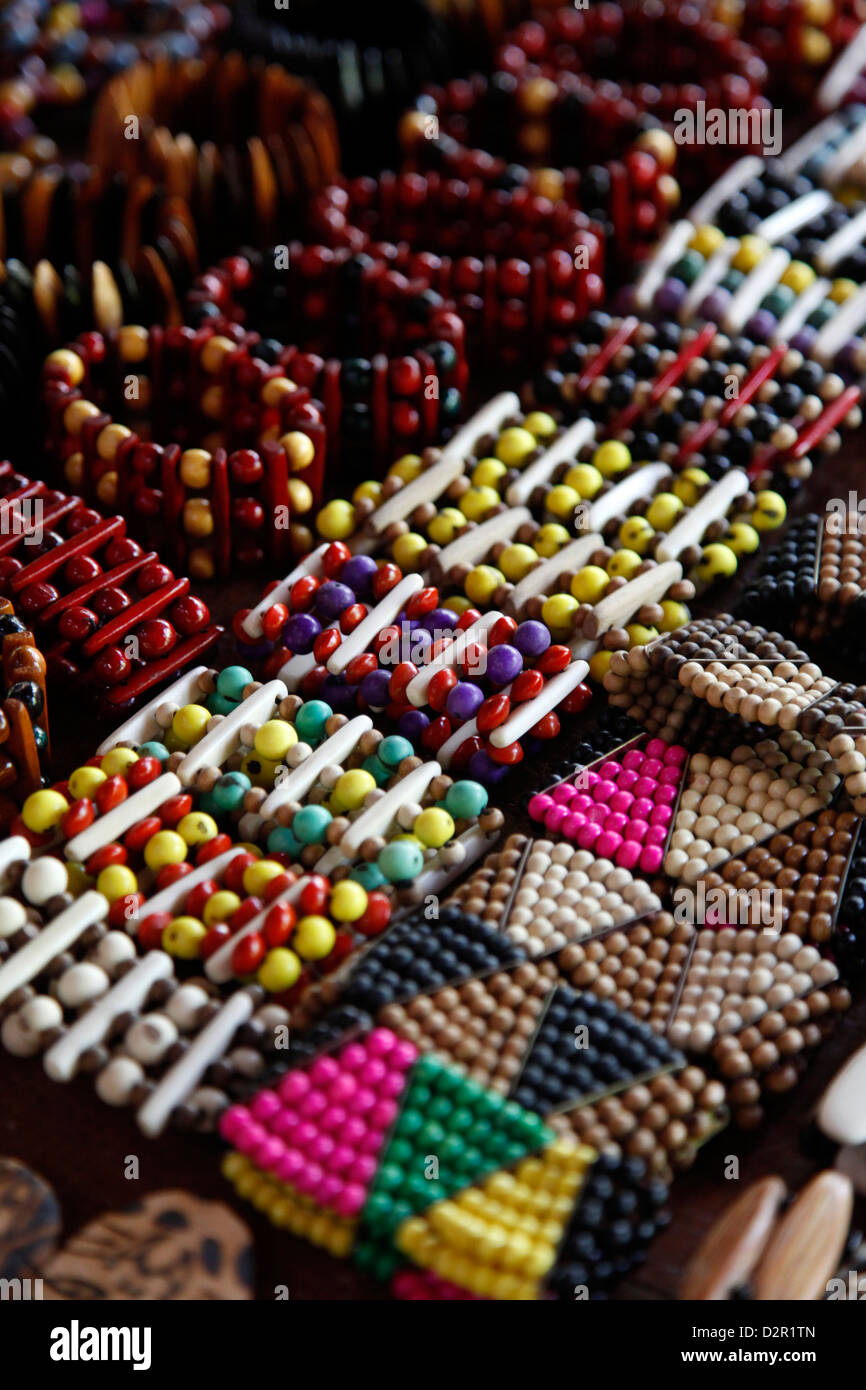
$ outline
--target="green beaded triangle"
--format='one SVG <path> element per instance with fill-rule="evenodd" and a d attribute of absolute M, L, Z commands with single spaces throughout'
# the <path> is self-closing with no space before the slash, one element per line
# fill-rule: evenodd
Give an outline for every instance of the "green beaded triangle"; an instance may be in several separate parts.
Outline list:
<path fill-rule="evenodd" d="M 430 1054 L 417 1060 L 396 1121 L 364 1207 L 354 1257 L 359 1266 L 381 1279 L 387 1279 L 404 1260 L 394 1245 L 394 1233 L 404 1220 L 451 1196 L 498 1169 L 508 1167 L 553 1141 L 554 1136 L 539 1116 L 479 1085 Z"/>

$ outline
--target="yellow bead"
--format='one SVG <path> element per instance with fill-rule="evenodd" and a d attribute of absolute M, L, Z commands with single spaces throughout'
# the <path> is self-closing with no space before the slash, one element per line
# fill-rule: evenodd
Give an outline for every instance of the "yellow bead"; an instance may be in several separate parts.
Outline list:
<path fill-rule="evenodd" d="M 470 487 L 460 499 L 460 510 L 467 519 L 473 521 L 481 521 L 500 501 L 499 493 L 492 487 Z"/>
<path fill-rule="evenodd" d="M 577 572 L 571 580 L 570 589 L 572 596 L 581 603 L 595 604 L 600 600 L 609 582 L 609 577 L 606 571 L 599 566 L 587 565 Z"/>
<path fill-rule="evenodd" d="M 209 926 L 222 922 L 227 922 L 241 905 L 241 899 L 238 894 L 227 889 L 220 889 L 208 898 L 203 909 L 203 916 L 205 923 Z"/>
<path fill-rule="evenodd" d="M 740 238 L 739 244 L 731 263 L 733 268 L 745 273 L 749 273 L 763 260 L 770 250 L 768 243 L 762 238 L 753 234 L 748 234 Z"/>
<path fill-rule="evenodd" d="M 548 412 L 534 411 L 529 414 L 524 421 L 524 428 L 530 432 L 537 440 L 546 440 L 551 438 L 557 433 L 557 422 Z"/>
<path fill-rule="evenodd" d="M 70 349 L 58 349 L 50 354 L 46 360 L 46 365 L 61 369 L 73 386 L 78 386 L 83 380 L 85 373 L 84 363 L 81 357 Z"/>
<path fill-rule="evenodd" d="M 262 757 L 275 762 L 281 762 L 290 748 L 299 741 L 294 726 L 283 720 L 273 719 L 265 722 L 255 733 L 254 742 L 255 751 Z"/>
<path fill-rule="evenodd" d="M 853 280 L 845 278 L 841 278 L 833 281 L 828 298 L 835 303 L 842 303 L 858 290 L 858 286 Z"/>
<path fill-rule="evenodd" d="M 511 427 L 504 430 L 500 436 L 495 449 L 496 456 L 509 467 L 516 467 L 521 465 L 537 446 L 535 436 L 527 429 L 520 427 Z"/>
<path fill-rule="evenodd" d="M 578 463 L 569 468 L 563 480 L 566 486 L 574 489 L 582 500 L 593 500 L 604 484 L 604 478 L 600 470 L 592 464 L 584 463 Z"/>
<path fill-rule="evenodd" d="M 703 582 L 710 582 L 721 577 L 728 577 L 734 574 L 737 568 L 737 557 L 729 547 L 720 543 L 713 543 L 704 547 L 702 557 L 695 569 L 697 574 Z"/>
<path fill-rule="evenodd" d="M 754 527 L 745 522 L 734 522 L 729 528 L 724 542 L 737 556 L 754 553 L 758 550 L 760 543 L 760 535 Z"/>
<path fill-rule="evenodd" d="M 100 770 L 108 777 L 124 773 L 133 764 L 139 760 L 139 754 L 132 749 L 119 747 L 109 751 L 102 759 L 100 763 Z"/>
<path fill-rule="evenodd" d="M 276 377 L 268 380 L 261 389 L 261 402 L 270 407 L 278 407 L 285 398 L 293 393 L 297 388 L 296 384 L 285 377 Z"/>
<path fill-rule="evenodd" d="M 506 465 L 496 458 L 484 458 L 476 465 L 471 474 L 471 483 L 477 487 L 495 487 L 507 471 Z"/>
<path fill-rule="evenodd" d="M 820 30 L 812 27 L 804 27 L 801 32 L 799 40 L 799 46 L 802 57 L 811 65 L 820 66 L 829 61 L 833 51 L 833 46 L 829 36 Z"/>
<path fill-rule="evenodd" d="M 790 262 L 780 278 L 780 283 L 784 286 L 791 289 L 798 295 L 802 294 L 813 282 L 816 277 L 816 272 L 806 263 L 794 260 Z"/>
<path fill-rule="evenodd" d="M 167 865 L 184 862 L 187 856 L 187 844 L 181 835 L 171 830 L 162 830 L 153 835 L 145 847 L 144 854 L 145 861 L 148 867 L 157 870 Z"/>
<path fill-rule="evenodd" d="M 453 595 L 442 601 L 442 606 L 452 612 L 459 616 L 466 612 L 472 605 L 470 600 L 463 595 Z"/>
<path fill-rule="evenodd" d="M 571 630 L 573 616 L 579 605 L 577 600 L 570 595 L 556 594 L 546 599 L 542 608 L 542 620 L 553 632 L 560 633 Z"/>
<path fill-rule="evenodd" d="M 170 954 L 181 959 L 194 959 L 199 956 L 201 943 L 207 933 L 204 924 L 193 916 L 181 916 L 172 920 L 163 930 L 161 940 L 163 949 Z"/>
<path fill-rule="evenodd" d="M 255 863 L 247 865 L 243 872 L 242 879 L 244 891 L 251 896 L 259 896 L 271 881 L 285 873 L 285 867 L 276 860 L 262 859 Z"/>
<path fill-rule="evenodd" d="M 269 992 L 278 993 L 291 988 L 297 983 L 302 968 L 300 959 L 294 951 L 280 946 L 270 951 L 262 963 L 257 973 L 258 982 Z"/>
<path fill-rule="evenodd" d="M 504 573 L 492 566 L 480 565 L 474 568 L 466 578 L 464 588 L 467 596 L 475 606 L 486 606 L 491 600 L 495 592 L 505 581 Z"/>
<path fill-rule="evenodd" d="M 312 510 L 315 499 L 314 495 L 308 484 L 301 479 L 293 476 L 288 479 L 287 486 L 291 515 L 305 515 Z"/>
<path fill-rule="evenodd" d="M 29 795 L 24 802 L 21 813 L 26 828 L 36 834 L 46 834 L 57 826 L 68 809 L 69 804 L 65 797 L 58 792 L 48 789 L 42 789 Z"/>
<path fill-rule="evenodd" d="M 377 508 L 382 499 L 382 484 L 376 480 L 367 480 L 359 485 L 354 491 L 352 495 L 352 502 L 357 503 L 363 501 L 372 501 Z"/>
<path fill-rule="evenodd" d="M 338 779 L 331 793 L 331 807 L 339 813 L 355 811 L 361 808 L 366 798 L 376 787 L 375 779 L 372 774 L 362 769 L 353 769 L 342 774 Z"/>
<path fill-rule="evenodd" d="M 786 501 L 777 493 L 770 490 L 762 490 L 755 497 L 755 508 L 750 519 L 752 524 L 757 530 L 762 531 L 775 529 L 782 525 L 787 515 Z"/>
<path fill-rule="evenodd" d="M 185 530 L 188 534 L 198 538 L 206 537 L 212 534 L 214 530 L 214 521 L 212 508 L 210 502 L 203 498 L 190 498 L 184 504 L 182 510 L 182 523 Z"/>
<path fill-rule="evenodd" d="M 697 228 L 689 243 L 689 248 L 696 251 L 705 259 L 709 259 L 724 242 L 725 236 L 721 229 L 711 224 L 704 224 Z"/>
<path fill-rule="evenodd" d="M 219 831 L 216 821 L 211 816 L 199 811 L 193 811 L 182 818 L 176 829 L 188 846 L 197 846 L 208 842 L 216 837 Z"/>
<path fill-rule="evenodd" d="M 601 444 L 596 450 L 592 458 L 592 464 L 606 477 L 621 473 L 630 467 L 632 463 L 632 457 L 629 449 L 624 443 L 614 440 L 608 440 Z"/>
<path fill-rule="evenodd" d="M 104 427 L 97 436 L 96 445 L 99 456 L 103 461 L 109 462 L 113 460 L 120 445 L 124 440 L 130 437 L 132 432 L 127 427 L 114 423 Z"/>
<path fill-rule="evenodd" d="M 632 646 L 645 646 L 656 639 L 659 635 L 658 631 L 655 627 L 634 623 L 627 625 L 626 630 L 630 639 Z"/>
<path fill-rule="evenodd" d="M 642 132 L 636 143 L 640 148 L 649 152 L 654 156 L 663 169 L 668 170 L 673 169 L 677 156 L 677 146 L 669 131 L 656 127 Z"/>
<path fill-rule="evenodd" d="M 413 832 L 425 847 L 438 849 L 445 845 L 453 836 L 455 832 L 455 824 L 450 814 L 442 808 L 427 808 L 416 819 L 413 826 Z"/>
<path fill-rule="evenodd" d="M 630 580 L 643 562 L 641 556 L 634 550 L 622 548 L 614 552 L 606 566 L 607 572 L 610 577 L 623 577 Z"/>
<path fill-rule="evenodd" d="M 99 874 L 96 883 L 96 889 L 111 903 L 137 891 L 137 878 L 134 872 L 126 866 L 118 864 L 106 866 Z"/>
<path fill-rule="evenodd" d="M 352 534 L 355 525 L 354 510 L 350 502 L 340 499 L 335 499 L 322 508 L 316 517 L 316 524 L 319 534 L 326 540 L 331 541 L 344 540 Z"/>
<path fill-rule="evenodd" d="M 80 399 L 71 403 L 64 412 L 63 417 L 64 428 L 69 434 L 76 435 L 80 434 L 85 423 L 101 413 L 94 403 Z"/>
<path fill-rule="evenodd" d="M 669 531 L 675 523 L 684 507 L 683 501 L 672 492 L 663 492 L 655 496 L 647 509 L 646 519 L 654 529 L 665 532 Z"/>
<path fill-rule="evenodd" d="M 100 768 L 86 765 L 76 769 L 68 779 L 69 791 L 74 799 L 91 796 L 99 785 L 107 779 L 107 773 Z"/>
<path fill-rule="evenodd" d="M 172 719 L 171 730 L 183 744 L 189 745 L 199 740 L 204 734 L 212 715 L 204 706 L 190 704 L 182 707 L 176 711 Z"/>
<path fill-rule="evenodd" d="M 636 551 L 639 555 L 645 555 L 655 533 L 653 528 L 645 517 L 636 516 L 627 518 L 620 528 L 618 537 L 620 546 Z"/>
<path fill-rule="evenodd" d="M 695 467 L 691 467 L 686 469 L 675 478 L 672 486 L 672 490 L 679 500 L 689 507 L 696 505 L 701 496 L 711 482 L 708 474 L 702 469 Z"/>
<path fill-rule="evenodd" d="M 420 565 L 421 557 L 427 549 L 428 542 L 424 536 L 418 533 L 409 532 L 397 538 L 392 547 L 392 555 L 394 560 L 404 572 L 411 572 L 417 570 Z"/>
<path fill-rule="evenodd" d="M 389 470 L 389 476 L 397 478 L 405 484 L 414 480 L 423 471 L 423 460 L 418 454 L 408 454 L 403 456 L 393 464 Z"/>
<path fill-rule="evenodd" d="M 609 668 L 612 655 L 611 651 L 603 650 L 599 650 L 589 659 L 589 672 L 591 679 L 600 684 L 603 680 Z"/>
<path fill-rule="evenodd" d="M 301 918 L 297 924 L 293 938 L 293 946 L 303 960 L 317 960 L 326 958 L 333 949 L 336 937 L 335 929 L 327 918 L 317 915 L 311 915 Z"/>
<path fill-rule="evenodd" d="M 550 558 L 571 540 L 571 534 L 565 527 L 558 523 L 546 523 L 541 526 L 534 539 L 533 544 L 537 554 L 542 558 Z"/>
<path fill-rule="evenodd" d="M 804 0 L 803 7 L 803 16 L 807 23 L 821 27 L 827 27 L 834 17 L 835 11 L 834 0 Z"/>
<path fill-rule="evenodd" d="M 181 482 L 189 488 L 204 489 L 210 484 L 212 457 L 209 452 L 199 448 L 192 448 L 184 451 L 180 459 L 179 469 Z"/>
<path fill-rule="evenodd" d="M 557 484 L 549 490 L 545 498 L 545 504 L 546 510 L 556 517 L 571 519 L 577 506 L 581 500 L 579 493 L 573 488 L 561 484 Z"/>
<path fill-rule="evenodd" d="M 367 908 L 368 899 L 367 894 L 362 885 L 349 879 L 345 879 L 335 885 L 332 890 L 329 907 L 330 913 L 339 922 L 353 922 L 362 917 Z"/>
<path fill-rule="evenodd" d="M 672 632 L 686 625 L 690 619 L 690 610 L 683 604 L 675 600 L 663 599 L 660 605 L 665 615 L 659 625 L 660 632 Z"/>
<path fill-rule="evenodd" d="M 466 519 L 463 513 L 454 507 L 447 507 L 442 509 L 429 525 L 428 532 L 432 542 L 440 546 L 445 546 L 451 543 L 466 526 Z"/>
<path fill-rule="evenodd" d="M 240 770 L 249 777 L 254 786 L 268 790 L 274 786 L 277 769 L 281 764 L 264 758 L 254 751 L 245 754 L 242 760 Z"/>
<path fill-rule="evenodd" d="M 190 577 L 200 580 L 209 580 L 214 578 L 215 572 L 215 566 L 212 552 L 204 547 L 194 547 L 189 550 L 187 561 L 187 567 Z"/>
<path fill-rule="evenodd" d="M 280 438 L 279 443 L 286 453 L 290 468 L 294 472 L 298 472 L 310 466 L 315 458 L 316 451 L 314 441 L 307 435 L 298 430 L 289 432 Z"/>
<path fill-rule="evenodd" d="M 118 476 L 116 470 L 108 470 L 98 481 L 96 489 L 98 500 L 107 506 L 115 506 L 117 499 L 117 492 Z"/>
<path fill-rule="evenodd" d="M 512 583 L 518 583 L 538 563 L 538 555 L 532 546 L 520 543 L 513 543 L 504 549 L 499 556 L 499 567 L 506 580 Z"/>

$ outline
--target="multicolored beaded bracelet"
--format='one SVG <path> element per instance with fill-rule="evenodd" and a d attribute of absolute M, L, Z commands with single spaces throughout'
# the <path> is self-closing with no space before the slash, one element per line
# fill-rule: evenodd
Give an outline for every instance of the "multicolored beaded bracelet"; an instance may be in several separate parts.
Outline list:
<path fill-rule="evenodd" d="M 399 255 L 396 248 L 371 248 L 376 254 L 292 242 L 260 253 L 228 258 L 198 277 L 186 300 L 187 321 L 233 335 L 256 364 L 262 381 L 273 378 L 272 393 L 286 375 L 321 401 L 327 432 L 329 469 L 376 467 L 406 448 L 420 449 L 448 435 L 459 413 L 467 380 L 463 323 L 429 282 L 428 267 Z M 297 346 L 288 344 L 296 329 L 304 334 Z M 316 502 L 321 500 L 321 483 L 314 489 Z"/>
<path fill-rule="evenodd" d="M 228 574 L 233 561 L 253 565 L 287 556 L 291 548 L 290 517 L 312 507 L 314 492 L 297 474 L 307 469 L 318 487 L 324 466 L 325 428 L 309 393 L 281 376 L 272 384 L 265 364 L 250 367 L 249 353 L 212 329 L 149 329 L 129 325 L 107 335 L 94 332 L 79 335 L 72 346 L 50 353 L 43 370 L 44 399 L 48 408 L 47 449 L 67 480 L 104 508 L 119 505 L 137 517 L 141 533 L 168 544 L 196 579 Z M 255 441 L 269 427 L 279 432 L 276 440 L 255 448 L 233 446 Z M 156 429 L 182 442 L 158 443 L 151 436 Z M 187 391 L 193 396 L 198 414 L 190 419 Z M 119 421 L 124 414 L 134 429 Z"/>
<path fill-rule="evenodd" d="M 51 490 L 15 472 L 7 462 L 0 465 L 0 506 L 9 519 L 9 530 L 0 541 L 0 587 L 15 603 L 20 617 L 36 631 L 51 675 L 73 683 L 115 709 L 131 705 L 140 695 L 199 656 L 215 642 L 222 629 L 212 624 L 207 604 L 189 592 L 189 579 L 179 578 L 152 553 L 126 535 L 126 521 L 120 516 L 104 518 L 78 497 Z"/>
<path fill-rule="evenodd" d="M 0 821 L 6 829 L 16 817 L 18 802 L 41 786 L 44 776 L 43 768 L 51 756 L 46 687 L 46 661 L 23 622 L 16 616 L 12 605 L 6 598 L 0 601 L 0 655 L 2 659 L 2 700 L 0 704 Z"/>

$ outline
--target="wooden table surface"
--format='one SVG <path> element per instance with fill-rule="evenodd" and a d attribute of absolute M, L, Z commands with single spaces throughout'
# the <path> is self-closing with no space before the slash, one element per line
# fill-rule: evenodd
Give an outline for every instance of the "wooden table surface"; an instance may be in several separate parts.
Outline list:
<path fill-rule="evenodd" d="M 178 1187 L 231 1204 L 249 1222 L 255 1237 L 258 1297 L 271 1300 L 276 1285 L 287 1285 L 291 1299 L 376 1300 L 389 1297 L 384 1287 L 356 1271 L 350 1262 L 338 1261 L 274 1228 L 248 1204 L 238 1200 L 219 1172 L 220 1142 L 208 1137 L 173 1134 L 148 1142 L 135 1127 L 130 1113 L 102 1105 L 86 1079 L 63 1086 L 48 1081 L 39 1062 L 22 1060 L 0 1056 L 0 1153 L 18 1158 L 43 1173 L 60 1196 L 68 1233 L 103 1211 L 121 1206 L 159 1188 Z M 672 1224 L 655 1242 L 644 1267 L 618 1288 L 618 1298 L 655 1299 L 674 1297 L 685 1261 L 717 1214 L 736 1194 L 737 1188 L 723 1176 L 728 1156 L 737 1155 L 743 1183 L 774 1171 L 795 1188 L 820 1166 L 799 1141 L 817 1098 L 843 1060 L 866 1036 L 866 989 L 854 987 L 855 1005 L 818 1053 L 800 1086 L 787 1096 L 770 1102 L 763 1127 L 749 1135 L 728 1127 L 700 1152 L 693 1170 L 676 1178 L 671 1194 Z M 69 772 L 93 750 L 106 728 L 79 709 L 55 705 L 52 710 L 58 776 Z M 862 475 L 859 437 L 823 468 L 798 498 L 793 510 L 822 509 L 829 497 L 846 498 Z M 531 790 L 545 786 L 545 766 L 536 764 L 517 775 L 500 802 L 509 812 L 507 831 L 533 827 L 523 810 Z M 264 583 L 246 581 L 206 594 L 216 617 L 227 625 L 233 612 L 258 598 Z M 729 589 L 715 592 L 703 611 L 722 611 L 733 602 L 748 570 Z M 236 660 L 230 633 L 222 639 L 213 665 Z M 127 1156 L 139 1156 L 139 1180 L 124 1178 Z M 556 744 L 557 761 L 568 752 L 564 738 Z"/>

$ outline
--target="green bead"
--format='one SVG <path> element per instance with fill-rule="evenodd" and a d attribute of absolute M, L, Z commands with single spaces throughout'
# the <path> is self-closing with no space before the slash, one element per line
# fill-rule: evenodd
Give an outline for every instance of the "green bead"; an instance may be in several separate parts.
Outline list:
<path fill-rule="evenodd" d="M 224 698 L 237 703 L 243 699 L 243 689 L 252 682 L 254 678 L 251 672 L 242 666 L 230 666 L 222 670 L 218 675 L 216 681 L 217 693 Z"/>
<path fill-rule="evenodd" d="M 220 815 L 222 810 L 212 792 L 207 792 L 202 794 L 199 800 L 199 809 L 206 814 L 216 817 Z"/>
<path fill-rule="evenodd" d="M 347 877 L 361 884 L 368 892 L 376 890 L 388 882 L 376 863 L 367 863 L 356 866 L 352 869 Z"/>
<path fill-rule="evenodd" d="M 220 714 L 225 715 L 231 713 L 236 707 L 238 702 L 230 700 L 215 692 L 207 696 L 205 702 L 205 706 L 211 714 Z"/>
<path fill-rule="evenodd" d="M 687 285 L 691 285 L 705 266 L 705 259 L 696 251 L 687 251 L 674 265 L 670 271 L 670 275 Z"/>
<path fill-rule="evenodd" d="M 422 1128 L 424 1124 L 424 1115 L 417 1110 L 405 1108 L 398 1121 L 396 1128 L 397 1133 L 404 1136 L 416 1135 Z"/>
<path fill-rule="evenodd" d="M 398 1191 L 403 1183 L 403 1170 L 399 1165 L 389 1162 L 382 1165 L 377 1176 L 377 1187 L 380 1192 Z"/>
<path fill-rule="evenodd" d="M 408 841 L 395 840 L 383 848 L 378 857 L 377 862 L 381 871 L 389 882 L 394 883 L 406 882 L 418 876 L 423 868 L 424 858 L 420 848 Z"/>
<path fill-rule="evenodd" d="M 721 282 L 721 287 L 732 293 L 738 290 L 745 278 L 745 274 L 738 270 L 731 268 L 726 274 Z"/>
<path fill-rule="evenodd" d="M 301 843 L 307 845 L 319 844 L 324 842 L 325 836 L 332 819 L 331 813 L 324 806 L 314 805 L 307 805 L 297 812 L 292 821 L 292 832 Z"/>
<path fill-rule="evenodd" d="M 464 1149 L 458 1161 L 458 1167 L 464 1174 L 477 1174 L 484 1168 L 485 1161 L 482 1149 L 468 1144 Z"/>
<path fill-rule="evenodd" d="M 451 1112 L 451 1103 L 445 1096 L 437 1095 L 431 1102 L 427 1112 L 431 1119 L 437 1120 L 446 1118 Z"/>
<path fill-rule="evenodd" d="M 240 807 L 246 794 L 250 789 L 252 785 L 250 778 L 244 773 L 238 771 L 225 774 L 215 783 L 212 790 L 214 801 L 221 812 L 232 812 Z"/>
<path fill-rule="evenodd" d="M 440 400 L 440 412 L 446 419 L 454 419 L 460 414 L 462 407 L 462 397 L 460 392 L 454 387 L 450 387 L 445 391 Z"/>
<path fill-rule="evenodd" d="M 420 1142 L 426 1147 L 432 1150 L 442 1143 L 445 1136 L 445 1131 L 442 1126 L 434 1120 L 428 1120 L 419 1135 Z"/>
<path fill-rule="evenodd" d="M 267 838 L 266 846 L 269 853 L 286 853 L 294 857 L 300 854 L 301 844 L 297 839 L 290 828 L 278 826 L 270 832 Z"/>
<path fill-rule="evenodd" d="M 444 1164 L 459 1161 L 460 1157 L 464 1151 L 465 1145 L 462 1137 L 455 1134 L 449 1134 L 440 1146 L 439 1151 L 440 1162 Z"/>
<path fill-rule="evenodd" d="M 170 755 L 169 751 L 164 744 L 154 740 L 141 744 L 137 750 L 141 758 L 150 757 L 154 757 L 161 763 L 166 762 Z"/>
<path fill-rule="evenodd" d="M 319 700 L 311 700 L 304 703 L 297 712 L 295 719 L 295 726 L 299 739 L 314 746 L 325 736 L 325 725 L 333 714 L 333 710 L 326 702 Z"/>
<path fill-rule="evenodd" d="M 372 755 L 366 758 L 362 764 L 363 770 L 369 773 L 373 776 L 376 782 L 377 786 L 382 786 L 387 782 L 392 774 L 384 765 L 376 755 Z"/>
<path fill-rule="evenodd" d="M 446 1071 L 440 1060 L 429 1054 L 423 1054 L 416 1062 L 412 1075 L 413 1092 L 416 1082 L 433 1082 Z"/>
<path fill-rule="evenodd" d="M 807 321 L 810 326 L 820 329 L 835 315 L 838 310 L 838 306 L 834 301 L 826 300 L 821 304 L 810 315 Z"/>
<path fill-rule="evenodd" d="M 383 739 L 378 748 L 377 755 L 383 764 L 389 768 L 396 768 L 403 759 L 413 755 L 414 751 L 412 744 L 402 736 L 396 735 L 390 735 Z"/>
<path fill-rule="evenodd" d="M 413 1154 L 413 1150 L 412 1146 L 408 1140 L 403 1138 L 395 1137 L 392 1141 L 388 1150 L 389 1158 L 395 1163 L 405 1166 L 411 1159 Z"/>
<path fill-rule="evenodd" d="M 423 1204 L 431 1203 L 436 1200 L 435 1185 L 434 1181 L 426 1178 L 422 1173 L 414 1174 L 406 1181 L 406 1194 L 416 1210 Z"/>
<path fill-rule="evenodd" d="M 489 794 L 482 784 L 469 780 L 461 780 L 452 784 L 445 795 L 445 808 L 454 819 L 475 819 L 486 809 Z"/>
<path fill-rule="evenodd" d="M 794 290 L 784 285 L 777 285 L 762 301 L 761 307 L 774 315 L 778 320 L 791 308 L 797 297 Z"/>

